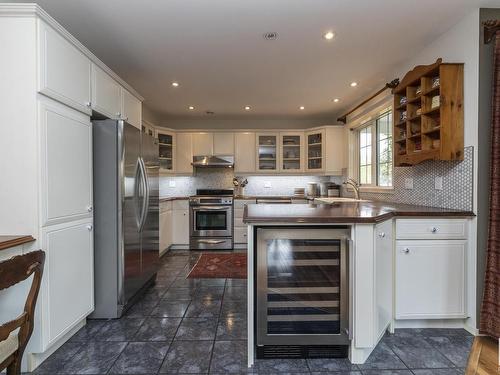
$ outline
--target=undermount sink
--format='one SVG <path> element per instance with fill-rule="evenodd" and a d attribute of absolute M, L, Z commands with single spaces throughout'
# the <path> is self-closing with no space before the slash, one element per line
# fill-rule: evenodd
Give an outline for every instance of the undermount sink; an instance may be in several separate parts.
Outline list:
<path fill-rule="evenodd" d="M 316 202 L 332 204 L 334 203 L 351 202 L 369 202 L 369 200 L 358 199 L 354 198 L 344 197 L 328 197 L 323 198 L 315 198 L 314 201 Z"/>

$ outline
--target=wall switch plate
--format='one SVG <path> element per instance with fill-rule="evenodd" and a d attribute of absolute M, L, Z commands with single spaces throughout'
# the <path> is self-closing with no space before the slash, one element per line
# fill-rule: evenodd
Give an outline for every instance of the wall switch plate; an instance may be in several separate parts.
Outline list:
<path fill-rule="evenodd" d="M 406 178 L 405 181 L 405 189 L 413 189 L 413 178 Z"/>
<path fill-rule="evenodd" d="M 443 177 L 435 177 L 435 189 L 438 190 L 443 190 Z"/>
<path fill-rule="evenodd" d="M 174 188 L 172 187 L 176 187 L 176 185 L 175 180 L 170 180 L 169 183 L 169 187 Z"/>
<path fill-rule="evenodd" d="M 264 188 L 271 188 L 271 182 L 269 181 L 265 181 L 264 184 Z"/>

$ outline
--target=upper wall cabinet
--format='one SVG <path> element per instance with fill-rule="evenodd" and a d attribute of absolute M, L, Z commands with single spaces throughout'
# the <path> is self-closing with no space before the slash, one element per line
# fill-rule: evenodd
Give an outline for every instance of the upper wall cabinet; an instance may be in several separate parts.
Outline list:
<path fill-rule="evenodd" d="M 314 131 L 306 132 L 306 170 L 309 172 L 320 172 L 325 170 L 325 130 L 316 130 Z"/>
<path fill-rule="evenodd" d="M 78 110 L 87 114 L 91 114 L 91 61 L 79 50 L 71 43 L 45 23 L 41 21 L 39 23 L 39 73 L 38 90 L 42 93 Z"/>
<path fill-rule="evenodd" d="M 309 131 L 305 133 L 306 153 L 306 172 L 313 173 L 321 173 L 327 175 L 342 175 L 342 169 L 347 167 L 345 154 L 346 142 L 344 127 L 338 126 L 329 126 L 318 130 Z"/>
<path fill-rule="evenodd" d="M 280 133 L 280 140 L 281 158 L 280 171 L 290 173 L 297 172 L 304 172 L 304 141 L 303 143 L 304 133 L 302 132 L 288 132 L 286 133 Z"/>
<path fill-rule="evenodd" d="M 240 133 L 235 133 L 234 137 L 235 165 L 235 173 L 254 173 L 256 169 L 256 138 L 255 133 L 251 132 L 244 132 Z"/>
<path fill-rule="evenodd" d="M 172 173 L 174 171 L 175 137 L 175 133 L 164 130 L 157 130 L 157 135 L 159 147 L 159 152 L 160 172 L 168 173 Z"/>
<path fill-rule="evenodd" d="M 192 160 L 193 156 L 192 139 L 192 133 L 177 133 L 176 136 L 175 159 L 175 172 L 179 174 L 192 174 L 193 172 Z"/>
<path fill-rule="evenodd" d="M 92 64 L 92 108 L 98 112 L 110 118 L 118 118 L 121 111 L 121 86 L 110 76 L 95 64 Z"/>
<path fill-rule="evenodd" d="M 257 172 L 263 172 L 269 173 L 275 172 L 279 170 L 279 135 L 276 133 L 257 133 L 256 136 L 257 143 L 256 150 L 256 154 Z"/>
<path fill-rule="evenodd" d="M 198 156 L 213 155 L 213 133 L 208 133 L 203 132 L 201 133 L 192 133 L 193 155 Z"/>
<path fill-rule="evenodd" d="M 124 88 L 121 88 L 121 111 L 118 116 L 139 129 L 141 129 L 142 119 L 142 102 Z"/>
<path fill-rule="evenodd" d="M 213 155 L 234 155 L 234 133 L 226 132 L 218 132 L 213 134 Z"/>

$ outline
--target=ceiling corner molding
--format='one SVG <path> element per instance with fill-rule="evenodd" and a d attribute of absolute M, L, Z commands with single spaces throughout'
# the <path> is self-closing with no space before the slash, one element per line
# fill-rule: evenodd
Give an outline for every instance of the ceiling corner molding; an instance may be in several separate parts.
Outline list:
<path fill-rule="evenodd" d="M 140 101 L 144 101 L 144 98 L 131 86 L 114 72 L 103 62 L 72 35 L 60 24 L 41 7 L 35 3 L 0 3 L 0 17 L 36 17 L 45 22 L 71 43 L 85 55 L 95 64 L 102 69 Z"/>

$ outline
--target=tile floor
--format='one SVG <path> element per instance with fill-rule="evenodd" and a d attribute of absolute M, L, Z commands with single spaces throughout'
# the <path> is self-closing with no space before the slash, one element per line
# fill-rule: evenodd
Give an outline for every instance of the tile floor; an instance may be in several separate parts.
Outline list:
<path fill-rule="evenodd" d="M 121 319 L 106 321 L 92 320 L 38 368 L 34 374 L 219 374 L 235 373 L 315 375 L 342 374 L 361 375 L 450 375 L 463 374 L 473 337 L 463 330 L 430 329 L 414 330 L 397 330 L 395 335 L 386 335 L 365 364 L 357 366 L 349 363 L 347 359 L 276 360 L 258 361 L 252 370 L 246 369 L 246 280 L 228 279 L 184 279 L 200 253 L 174 251 L 163 257 L 156 285 Z"/>

